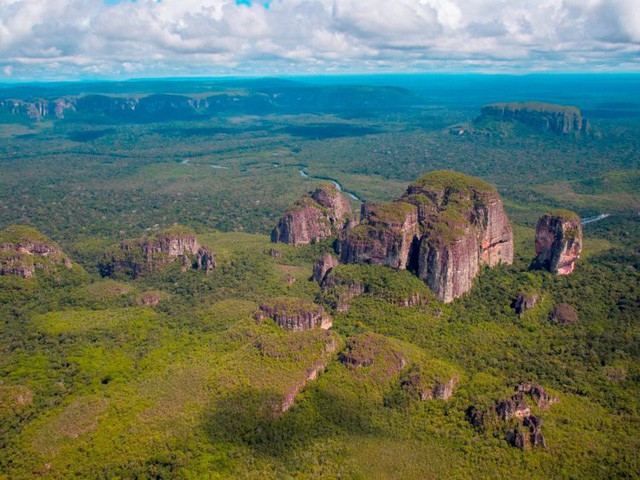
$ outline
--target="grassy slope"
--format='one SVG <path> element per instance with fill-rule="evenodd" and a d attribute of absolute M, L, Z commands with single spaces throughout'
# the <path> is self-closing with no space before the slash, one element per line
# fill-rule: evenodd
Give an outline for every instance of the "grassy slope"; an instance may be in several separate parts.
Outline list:
<path fill-rule="evenodd" d="M 355 299 L 351 310 L 334 318 L 334 329 L 342 339 L 367 330 L 384 334 L 409 363 L 444 359 L 462 370 L 463 378 L 451 401 L 389 403 L 398 387 L 399 374 L 387 374 L 386 357 L 375 357 L 374 367 L 353 370 L 337 362 L 335 353 L 323 353 L 324 338 L 284 332 L 271 323 L 256 325 L 251 316 L 261 298 L 283 293 L 314 299 L 318 289 L 306 279 L 322 245 L 296 249 L 280 245 L 284 258 L 271 259 L 265 236 L 213 233 L 201 237 L 217 251 L 221 266 L 206 280 L 171 270 L 153 279 L 107 285 L 111 294 L 96 286 L 76 287 L 74 310 L 33 315 L 12 340 L 19 345 L 21 336 L 40 339 L 14 351 L 2 361 L 6 388 L 29 388 L 35 400 L 9 418 L 23 418 L 14 431 L 2 432 L 8 444 L 1 468 L 11 478 L 28 478 L 47 469 L 51 478 L 109 476 L 158 475 L 164 478 L 196 478 L 208 473 L 214 478 L 283 478 L 295 472 L 304 477 L 403 478 L 531 475 L 535 478 L 578 476 L 584 478 L 637 472 L 637 384 L 632 381 L 639 367 L 632 345 L 639 333 L 637 322 L 610 308 L 620 298 L 634 294 L 633 272 L 621 273 L 591 261 L 609 245 L 587 238 L 587 258 L 574 276 L 564 279 L 519 271 L 530 253 L 519 246 L 530 245 L 531 229 L 516 228 L 517 266 L 483 272 L 472 293 L 454 305 L 398 308 L 369 296 Z M 463 417 L 470 404 L 486 405 L 509 394 L 515 383 L 524 379 L 538 381 L 561 400 L 542 414 L 549 448 L 523 453 L 506 445 L 500 433 L 478 434 Z M 325 372 L 302 392 L 291 411 L 276 416 L 271 408 L 324 356 L 330 361 Z M 524 285 L 535 285 L 543 291 L 543 302 L 522 320 L 517 319 L 508 304 Z M 578 306 L 581 323 L 563 328 L 545 320 L 554 301 L 569 301 Z M 174 297 L 155 308 L 125 306 L 134 302 L 130 289 L 141 291 L 152 285 Z M 614 384 L 606 374 L 618 367 L 626 371 L 628 380 Z M 289 287 L 284 272 L 295 272 L 296 283 Z M 623 274 L 617 285 L 606 280 Z"/>

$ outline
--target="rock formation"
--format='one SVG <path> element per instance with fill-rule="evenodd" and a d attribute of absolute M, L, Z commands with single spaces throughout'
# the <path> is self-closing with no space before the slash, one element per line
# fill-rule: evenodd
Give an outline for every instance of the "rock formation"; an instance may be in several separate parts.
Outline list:
<path fill-rule="evenodd" d="M 513 302 L 513 306 L 515 313 L 521 317 L 526 312 L 532 309 L 536 306 L 539 299 L 539 294 L 534 292 L 530 293 L 524 292 L 520 292 L 517 297 Z"/>
<path fill-rule="evenodd" d="M 348 230 L 340 246 L 340 261 L 344 263 L 369 263 L 387 266 L 397 269 L 403 269 L 408 266 L 410 253 L 414 238 L 419 235 L 418 213 L 417 208 L 409 203 L 398 201 L 383 204 L 364 202 L 361 209 L 361 223 L 357 226 Z"/>
<path fill-rule="evenodd" d="M 299 200 L 284 213 L 271 233 L 271 241 L 296 245 L 303 245 L 334 236 L 341 232 L 351 214 L 351 208 L 347 198 L 332 185 L 328 184 L 310 192 Z"/>
<path fill-rule="evenodd" d="M 325 253 L 314 265 L 313 270 L 312 279 L 321 285 L 329 271 L 333 268 L 340 264 L 335 257 L 329 253 Z"/>
<path fill-rule="evenodd" d="M 335 265 L 326 273 L 321 284 L 324 301 L 340 312 L 346 312 L 350 307 L 350 302 L 355 296 L 366 294 L 379 298 L 389 303 L 404 307 L 424 305 L 433 299 L 433 294 L 423 282 L 407 271 L 395 271 L 379 265 L 357 264 Z"/>
<path fill-rule="evenodd" d="M 580 257 L 583 245 L 582 234 L 582 226 L 580 218 L 577 214 L 564 210 L 557 210 L 544 215 L 539 219 L 536 229 L 535 246 L 536 258 L 533 263 L 533 267 L 544 269 L 559 275 L 567 275 L 573 272 L 576 262 Z"/>
<path fill-rule="evenodd" d="M 453 374 L 431 378 L 420 367 L 413 367 L 407 374 L 400 384 L 402 390 L 416 396 L 423 401 L 434 399 L 448 400 L 453 394 L 454 389 L 458 383 L 460 379 L 457 374 Z"/>
<path fill-rule="evenodd" d="M 409 268 L 425 281 L 441 301 L 450 302 L 469 290 L 481 265 L 495 266 L 500 263 L 511 264 L 513 260 L 513 248 L 512 229 L 504 211 L 502 200 L 495 188 L 479 179 L 451 171 L 438 171 L 427 174 L 408 187 L 407 191 L 399 200 L 385 204 L 363 204 L 360 225 L 346 230 L 339 242 L 340 258 L 342 263 L 371 263 L 399 269 Z"/>
<path fill-rule="evenodd" d="M 527 125 L 544 132 L 548 131 L 557 134 L 590 134 L 590 123 L 583 118 L 579 109 L 575 107 L 535 102 L 524 102 L 522 103 L 497 103 L 483 106 L 480 119 L 487 118 L 502 121 L 516 121 Z"/>
<path fill-rule="evenodd" d="M 558 399 L 550 397 L 543 387 L 530 383 L 520 383 L 515 388 L 515 392 L 510 398 L 498 401 L 493 405 L 485 409 L 473 406 L 467 410 L 467 419 L 476 429 L 485 430 L 491 427 L 504 428 L 515 421 L 516 427 L 508 430 L 505 435 L 506 441 L 511 445 L 522 449 L 526 449 L 532 446 L 539 446 L 546 447 L 546 443 L 541 431 L 542 419 L 532 413 L 532 407 L 527 400 L 532 402 L 538 412 L 545 411 L 552 403 L 557 403 Z"/>
<path fill-rule="evenodd" d="M 364 333 L 352 337 L 348 340 L 344 350 L 339 355 L 339 360 L 348 367 L 355 370 L 370 366 L 382 379 L 388 379 L 402 370 L 406 365 L 406 361 L 401 352 L 396 349 L 385 336 L 372 333 Z"/>
<path fill-rule="evenodd" d="M 14 225 L 0 232 L 0 275 L 14 275 L 26 278 L 32 278 L 38 269 L 49 271 L 59 266 L 71 269 L 72 265 L 71 261 L 61 250 L 57 244 L 41 233 L 30 227 L 18 225 Z"/>
<path fill-rule="evenodd" d="M 213 252 L 206 247 L 200 245 L 193 230 L 180 226 L 175 226 L 167 229 L 152 238 L 125 240 L 118 245 L 110 248 L 103 256 L 99 264 L 99 269 L 102 276 L 111 276 L 121 273 L 134 278 L 156 271 L 175 261 L 181 261 L 184 269 L 191 268 L 198 269 L 208 273 L 216 266 Z"/>
<path fill-rule="evenodd" d="M 282 297 L 260 305 L 254 317 L 258 322 L 262 321 L 266 318 L 271 318 L 281 327 L 287 330 L 298 331 L 314 328 L 330 329 L 332 325 L 331 317 L 326 313 L 323 307 L 312 302 L 297 298 L 286 298 Z"/>

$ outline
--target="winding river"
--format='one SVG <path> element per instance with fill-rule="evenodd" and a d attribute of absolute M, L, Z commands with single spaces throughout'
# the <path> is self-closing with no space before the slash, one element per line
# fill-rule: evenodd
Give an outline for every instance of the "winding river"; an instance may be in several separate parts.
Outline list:
<path fill-rule="evenodd" d="M 362 202 L 363 200 L 353 193 L 344 189 L 343 188 L 340 183 L 333 179 L 325 177 L 314 176 L 310 176 L 304 169 L 299 169 L 299 175 L 305 178 L 309 178 L 321 180 L 328 181 L 334 184 L 337 190 L 342 192 L 346 194 L 351 198 L 358 201 Z"/>

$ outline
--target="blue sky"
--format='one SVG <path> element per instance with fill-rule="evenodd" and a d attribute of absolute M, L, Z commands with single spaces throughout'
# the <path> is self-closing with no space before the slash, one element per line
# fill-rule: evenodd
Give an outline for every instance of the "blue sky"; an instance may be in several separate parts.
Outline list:
<path fill-rule="evenodd" d="M 133 0 L 0 0 L 0 81 L 193 76 L 375 73 L 396 72 L 484 72 L 488 73 L 640 71 L 640 0 Z"/>

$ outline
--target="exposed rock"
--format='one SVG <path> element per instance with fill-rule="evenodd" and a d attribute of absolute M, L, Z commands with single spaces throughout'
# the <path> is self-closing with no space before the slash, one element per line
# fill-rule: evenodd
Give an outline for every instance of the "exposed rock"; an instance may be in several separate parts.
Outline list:
<path fill-rule="evenodd" d="M 401 388 L 405 391 L 415 394 L 423 401 L 434 399 L 448 400 L 452 395 L 455 388 L 459 381 L 459 375 L 452 375 L 447 378 L 442 378 L 428 379 L 424 372 L 419 368 L 413 368 L 406 376 L 406 377 L 401 383 Z"/>
<path fill-rule="evenodd" d="M 546 392 L 542 386 L 530 383 L 520 383 L 515 388 L 515 393 L 508 399 L 499 401 L 487 409 L 484 409 L 474 406 L 468 408 L 466 414 L 467 419 L 476 429 L 485 430 L 490 424 L 502 428 L 514 418 L 517 423 L 516 427 L 507 431 L 505 438 L 509 444 L 518 448 L 526 449 L 532 446 L 546 447 L 546 442 L 541 432 L 542 418 L 532 414 L 531 408 L 526 400 L 528 398 L 534 402 L 539 412 L 543 411 L 552 404 L 558 402 L 558 398 L 551 398 Z"/>
<path fill-rule="evenodd" d="M 351 214 L 351 208 L 347 198 L 333 186 L 323 185 L 322 187 L 310 192 L 299 200 L 283 214 L 271 234 L 271 241 L 295 245 L 303 245 L 334 236 L 342 231 L 348 218 Z"/>
<path fill-rule="evenodd" d="M 41 233 L 30 227 L 18 225 L 13 225 L 0 232 L 0 275 L 14 275 L 29 278 L 33 277 L 38 269 L 49 271 L 59 266 L 71 269 L 72 264 L 69 258 L 65 255 L 57 244 Z"/>
<path fill-rule="evenodd" d="M 313 270 L 312 279 L 320 284 L 323 282 L 328 272 L 333 268 L 339 264 L 338 260 L 334 256 L 329 253 L 325 253 L 314 265 Z"/>
<path fill-rule="evenodd" d="M 406 366 L 406 362 L 402 354 L 394 348 L 386 338 L 380 335 L 369 333 L 364 333 L 352 337 L 348 340 L 345 348 L 339 355 L 339 360 L 352 369 L 359 369 L 365 367 L 371 367 L 381 374 L 382 377 L 387 379 L 398 373 Z"/>
<path fill-rule="evenodd" d="M 99 264 L 101 276 L 112 276 L 120 272 L 133 278 L 157 271 L 168 264 L 178 261 L 182 262 L 183 270 L 189 268 L 199 269 L 208 274 L 216 266 L 213 252 L 206 247 L 200 245 L 194 232 L 188 228 L 175 225 L 152 238 L 125 240 L 118 245 L 110 248 L 103 256 Z"/>
<path fill-rule="evenodd" d="M 533 263 L 534 268 L 540 268 L 559 275 L 567 275 L 573 272 L 576 262 L 580 257 L 583 245 L 582 234 L 582 224 L 579 216 L 572 212 L 564 210 L 556 210 L 540 217 L 536 230 L 535 246 L 536 258 Z"/>
<path fill-rule="evenodd" d="M 522 103 L 497 103 L 484 106 L 481 113 L 481 118 L 488 118 L 501 121 L 516 121 L 530 126 L 544 132 L 548 131 L 557 134 L 590 134 L 590 123 L 584 118 L 577 107 L 535 102 L 524 102 Z"/>
<path fill-rule="evenodd" d="M 551 321 L 565 325 L 569 325 L 577 323 L 579 320 L 578 315 L 575 309 L 572 305 L 565 303 L 562 303 L 555 305 L 550 315 Z"/>
<path fill-rule="evenodd" d="M 496 412 L 502 420 L 508 420 L 511 418 L 523 418 L 531 413 L 530 407 L 526 401 L 524 392 L 518 392 L 509 399 L 499 402 L 496 408 Z"/>
<path fill-rule="evenodd" d="M 326 368 L 326 362 L 321 362 L 312 367 L 307 373 L 307 375 L 305 379 L 297 384 L 291 392 L 287 394 L 283 400 L 280 410 L 281 412 L 285 412 L 290 409 L 293 405 L 296 397 L 304 388 L 308 383 L 316 379 L 319 373 Z"/>
<path fill-rule="evenodd" d="M 361 209 L 361 224 L 347 231 L 340 243 L 341 263 L 370 263 L 387 266 L 397 269 L 403 269 L 408 266 L 410 253 L 414 240 L 419 235 L 418 212 L 417 208 L 409 203 L 399 201 L 382 204 L 364 202 Z"/>
<path fill-rule="evenodd" d="M 270 256 L 273 258 L 281 258 L 282 256 L 282 252 L 276 249 L 272 248 L 269 251 Z"/>
<path fill-rule="evenodd" d="M 297 298 L 285 298 L 283 297 L 261 305 L 255 315 L 256 321 L 261 321 L 265 318 L 271 318 L 281 327 L 287 330 L 298 331 L 313 328 L 329 329 L 332 325 L 331 317 L 326 313 L 323 307 L 312 302 Z"/>
<path fill-rule="evenodd" d="M 346 231 L 339 242 L 341 263 L 370 263 L 415 271 L 427 284 L 440 300 L 449 302 L 471 289 L 472 283 L 482 265 L 494 266 L 500 263 L 511 264 L 513 260 L 513 240 L 512 229 L 504 211 L 502 200 L 495 188 L 481 180 L 451 171 L 437 171 L 425 175 L 409 186 L 402 198 L 397 201 L 385 204 L 363 204 L 360 225 Z"/>
<path fill-rule="evenodd" d="M 517 315 L 522 316 L 526 312 L 532 309 L 536 306 L 539 299 L 538 293 L 532 293 L 520 292 L 517 297 L 514 301 L 512 305 Z"/>
<path fill-rule="evenodd" d="M 322 283 L 323 299 L 337 310 L 341 312 L 347 311 L 352 298 L 359 295 L 366 294 L 379 298 L 389 303 L 406 307 L 426 304 L 433 299 L 433 295 L 425 285 L 411 273 L 404 271 L 396 271 L 377 265 L 341 265 L 334 267 L 326 274 Z"/>

